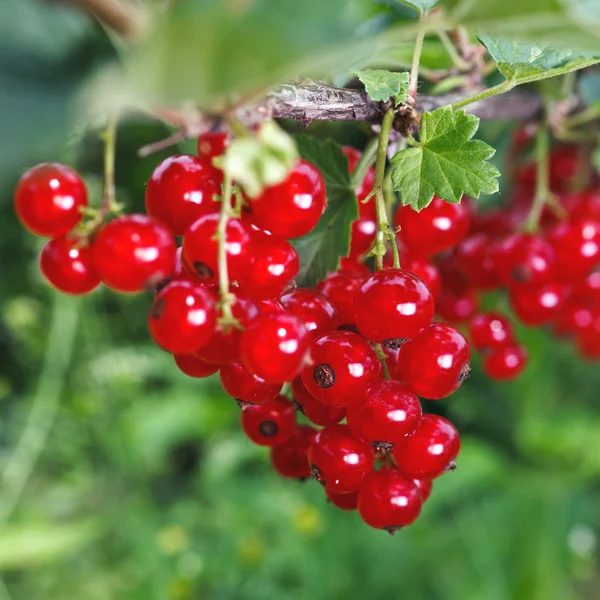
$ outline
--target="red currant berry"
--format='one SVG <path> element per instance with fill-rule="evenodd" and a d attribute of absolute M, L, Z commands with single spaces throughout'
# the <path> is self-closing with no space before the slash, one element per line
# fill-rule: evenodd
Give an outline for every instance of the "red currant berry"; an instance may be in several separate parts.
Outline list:
<path fill-rule="evenodd" d="M 414 257 L 403 254 L 401 258 L 403 270 L 412 273 L 424 281 L 430 292 L 434 300 L 439 296 L 442 288 L 442 283 L 440 274 L 436 266 L 429 261 L 423 258 Z"/>
<path fill-rule="evenodd" d="M 566 198 L 562 202 L 563 206 L 567 209 L 571 220 L 583 219 L 587 219 L 598 222 L 600 221 L 600 190 L 590 189 Z"/>
<path fill-rule="evenodd" d="M 288 440 L 294 431 L 296 423 L 296 415 L 294 405 L 284 396 L 278 395 L 273 400 L 261 405 L 250 405 L 241 410 L 241 427 L 250 440 L 259 445 L 266 446 L 276 446 Z"/>
<path fill-rule="evenodd" d="M 360 260 L 369 252 L 374 245 L 377 228 L 375 213 L 372 202 L 365 205 L 360 203 L 359 208 L 359 218 L 352 223 L 351 230 L 350 247 L 348 257 L 352 260 Z M 369 208 L 361 208 L 366 205 Z"/>
<path fill-rule="evenodd" d="M 315 227 L 326 207 L 325 183 L 318 169 L 306 161 L 299 160 L 284 182 L 266 189 L 259 197 L 251 201 L 252 222 L 260 228 L 265 229 L 276 235 L 287 238 L 295 238 L 306 234 Z"/>
<path fill-rule="evenodd" d="M 401 472 L 412 479 L 431 480 L 438 477 L 448 470 L 455 469 L 455 461 L 460 449 L 460 436 L 455 427 L 445 418 L 432 414 L 424 414 L 418 428 L 412 435 L 404 438 L 401 443 L 396 444 L 394 451 L 394 457 Z"/>
<path fill-rule="evenodd" d="M 326 426 L 338 423 L 345 417 L 346 412 L 344 408 L 328 405 L 317 400 L 308 391 L 304 385 L 300 377 L 293 380 L 291 388 L 294 400 L 299 410 L 314 424 L 320 426 Z"/>
<path fill-rule="evenodd" d="M 231 141 L 231 137 L 228 132 L 219 131 L 215 132 L 207 132 L 199 136 L 197 142 L 197 152 L 198 156 L 210 161 L 214 158 L 224 154 Z"/>
<path fill-rule="evenodd" d="M 200 348 L 209 341 L 214 331 L 216 322 L 215 311 L 215 302 L 209 291 L 204 288 L 185 281 L 176 281 L 169 284 L 157 294 L 148 318 L 148 325 L 150 333 L 156 343 L 164 349 L 170 352 L 179 354 L 192 352 Z"/>
<path fill-rule="evenodd" d="M 436 304 L 436 311 L 437 315 L 449 323 L 456 324 L 464 323 L 474 316 L 478 308 L 478 301 L 477 297 L 473 291 L 469 290 L 459 293 L 444 289 L 438 298 Z"/>
<path fill-rule="evenodd" d="M 422 414 L 421 406 L 416 395 L 400 382 L 391 380 L 376 382 L 368 391 L 366 396 L 362 402 L 358 402 L 348 407 L 346 415 L 348 426 L 355 437 L 360 440 L 373 445 L 377 450 L 388 451 L 400 440 L 405 436 L 413 433 L 418 425 Z"/>
<path fill-rule="evenodd" d="M 411 273 L 398 269 L 385 269 L 374 274 L 364 282 L 354 297 L 354 307 L 355 322 L 361 334 L 373 342 L 380 342 L 391 347 L 396 346 L 413 337 L 430 324 L 434 314 L 434 300 L 429 290 L 423 281 Z"/>
<path fill-rule="evenodd" d="M 221 186 L 215 179 L 215 169 L 207 162 L 197 157 L 189 155 L 174 155 L 163 160 L 155 169 L 146 185 L 145 204 L 148 215 L 155 218 L 166 226 L 173 235 L 182 236 L 190 225 L 203 215 L 218 211 L 218 205 L 213 198 L 221 193 Z"/>
<path fill-rule="evenodd" d="M 371 472 L 365 480 L 358 493 L 358 510 L 362 520 L 371 527 L 385 530 L 392 534 L 415 521 L 420 514 L 422 505 L 421 495 L 418 487 L 414 481 L 407 478 L 395 468 L 383 468 L 378 471 Z"/>
<path fill-rule="evenodd" d="M 457 249 L 456 254 L 456 261 L 460 269 L 468 280 L 470 287 L 480 290 L 491 290 L 499 287 L 500 281 L 498 276 L 496 263 L 497 255 L 494 246 L 486 234 L 477 234 L 471 236 L 463 241 Z"/>
<path fill-rule="evenodd" d="M 467 341 L 461 333 L 451 326 L 441 323 L 434 323 L 417 337 L 402 346 L 398 357 L 398 365 L 401 376 L 406 385 L 417 395 L 429 399 L 434 400 L 446 397 L 455 392 L 469 373 L 470 348 Z"/>
<path fill-rule="evenodd" d="M 292 314 L 282 313 L 273 313 L 265 315 L 260 315 L 250 322 L 248 326 L 241 335 L 240 348 L 242 362 L 248 371 L 264 379 L 269 382 L 280 383 L 293 380 L 300 372 L 304 364 L 311 339 L 310 334 L 300 319 Z"/>
<path fill-rule="evenodd" d="M 203 216 L 194 222 L 185 233 L 183 241 L 183 255 L 184 261 L 189 269 L 196 274 L 203 283 L 214 284 L 218 283 L 218 241 L 217 237 L 219 217 L 218 213 L 211 213 Z M 251 239 L 249 226 L 239 219 L 233 217 L 227 221 L 225 236 L 225 247 L 229 280 L 238 282 L 241 288 L 246 282 L 250 273 L 250 265 L 253 259 L 254 247 Z"/>
<path fill-rule="evenodd" d="M 259 314 L 265 314 L 280 313 L 285 312 L 285 308 L 281 302 L 277 299 L 272 298 L 270 299 L 256 300 L 255 303 L 258 310 Z"/>
<path fill-rule="evenodd" d="M 513 379 L 523 371 L 527 364 L 528 360 L 527 351 L 523 346 L 517 345 L 505 345 L 507 346 L 495 347 L 484 354 L 482 366 L 484 372 L 490 379 L 503 381 Z"/>
<path fill-rule="evenodd" d="M 600 303 L 600 270 L 595 269 L 584 279 L 576 282 L 573 287 L 573 297 L 587 301 L 591 301 L 595 303 Z"/>
<path fill-rule="evenodd" d="M 564 285 L 556 282 L 552 282 L 539 287 L 517 289 L 513 289 L 510 298 L 511 306 L 520 321 L 527 325 L 534 326 L 546 324 L 550 322 L 559 315 L 564 305 L 567 298 L 567 290 Z"/>
<path fill-rule="evenodd" d="M 351 433 L 347 425 L 335 424 L 324 428 L 318 432 L 308 450 L 308 457 L 313 475 L 318 482 L 325 487 L 327 491 L 335 493 L 346 493 L 358 490 L 367 475 L 374 468 L 374 459 L 373 452 L 370 446 L 356 439 Z"/>
<path fill-rule="evenodd" d="M 414 479 L 414 483 L 418 486 L 421 497 L 422 503 L 424 503 L 430 497 L 433 485 L 432 480 L 422 480 Z"/>
<path fill-rule="evenodd" d="M 350 272 L 363 278 L 369 277 L 372 273 L 368 266 L 364 263 L 356 259 L 346 257 L 340 259 L 339 267 L 340 271 Z"/>
<path fill-rule="evenodd" d="M 38 235 L 52 237 L 57 237 L 67 233 L 77 225 L 83 217 L 80 209 L 88 205 L 88 199 L 85 184 L 76 172 L 67 166 L 57 163 L 44 163 L 33 167 L 24 173 L 19 182 L 16 190 L 14 199 L 16 212 L 23 225 L 32 232 Z"/>
<path fill-rule="evenodd" d="M 297 425 L 289 438 L 281 444 L 271 448 L 271 461 L 275 470 L 283 477 L 299 479 L 305 479 L 311 476 L 311 470 L 307 455 L 308 449 L 315 437 L 317 433 L 315 429 L 307 425 Z"/>
<path fill-rule="evenodd" d="M 219 370 L 219 365 L 211 365 L 200 359 L 195 355 L 191 353 L 186 353 L 184 354 L 177 354 L 173 355 L 176 364 L 180 371 L 191 377 L 200 378 L 204 378 L 214 374 Z"/>
<path fill-rule="evenodd" d="M 552 330 L 555 335 L 560 336 L 568 336 L 586 331 L 592 324 L 594 320 L 594 314 L 593 309 L 586 305 L 586 301 L 581 301 L 574 298 L 568 300 L 559 314 L 552 324 Z"/>
<path fill-rule="evenodd" d="M 91 248 L 75 238 L 70 238 L 65 235 L 51 240 L 46 243 L 40 255 L 40 268 L 42 273 L 51 285 L 62 292 L 70 294 L 84 294 L 90 292 L 100 284 L 100 278 L 93 265 Z"/>
<path fill-rule="evenodd" d="M 577 344 L 577 348 L 582 357 L 589 360 L 596 360 L 600 359 L 600 336 L 596 330 L 594 333 L 587 332 L 583 335 L 579 335 L 576 340 Z"/>
<path fill-rule="evenodd" d="M 122 292 L 137 292 L 153 288 L 172 272 L 175 260 L 176 244 L 171 234 L 162 224 L 144 215 L 134 214 L 114 219 L 104 226 L 98 234 L 92 247 L 94 265 L 103 282 L 112 289 Z"/>
<path fill-rule="evenodd" d="M 359 202 L 365 199 L 373 189 L 375 172 L 374 167 L 370 167 L 367 171 L 356 194 Z M 349 175 L 353 173 L 361 157 L 361 152 L 349 146 L 343 146 L 342 150 L 348 161 L 348 169 Z M 366 204 L 370 204 L 375 205 L 371 202 Z"/>
<path fill-rule="evenodd" d="M 512 326 L 509 320 L 504 316 L 498 313 L 478 313 L 472 318 L 469 327 L 469 334 L 472 345 L 479 351 L 489 348 L 494 348 L 508 344 L 514 340 L 514 334 Z"/>
<path fill-rule="evenodd" d="M 237 400 L 253 404 L 264 404 L 272 400 L 281 390 L 282 385 L 269 383 L 258 377 L 251 374 L 239 363 L 234 363 L 221 367 L 220 372 L 221 384 L 226 392 Z"/>
<path fill-rule="evenodd" d="M 336 314 L 334 306 L 330 302 L 325 296 L 315 290 L 309 289 L 298 289 L 281 297 L 280 299 L 286 310 L 301 319 L 312 336 L 316 337 L 333 329 L 335 325 Z"/>
<path fill-rule="evenodd" d="M 358 491 L 348 493 L 340 494 L 332 493 L 326 490 L 325 491 L 329 502 L 331 502 L 335 506 L 343 510 L 349 511 L 356 510 L 358 505 Z"/>
<path fill-rule="evenodd" d="M 359 335 L 348 331 L 335 331 L 321 336 L 313 341 L 310 348 L 311 365 L 306 366 L 301 373 L 302 380 L 308 391 L 318 400 L 332 406 L 348 406 L 363 399 L 369 387 L 382 376 L 381 364 L 374 350 L 368 342 Z"/>
<path fill-rule="evenodd" d="M 452 204 L 435 197 L 430 205 L 419 212 L 407 206 L 400 206 L 395 214 L 394 225 L 401 228 L 398 236 L 411 253 L 420 256 L 430 256 L 458 245 L 467 236 L 470 220 L 470 213 L 466 204 Z"/>
<path fill-rule="evenodd" d="M 328 275 L 325 280 L 319 282 L 318 287 L 319 291 L 326 297 L 335 308 L 337 315 L 337 326 L 354 324 L 354 315 L 353 302 L 354 296 L 361 285 L 363 278 L 350 271 L 338 271 Z"/>

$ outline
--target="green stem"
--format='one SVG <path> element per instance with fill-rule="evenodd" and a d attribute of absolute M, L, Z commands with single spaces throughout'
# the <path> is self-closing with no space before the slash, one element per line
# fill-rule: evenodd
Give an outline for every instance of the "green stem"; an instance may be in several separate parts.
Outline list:
<path fill-rule="evenodd" d="M 544 124 L 539 126 L 536 138 L 536 151 L 537 171 L 535 197 L 526 222 L 526 230 L 533 233 L 537 230 L 543 209 L 545 205 L 549 200 L 549 135 L 547 127 Z"/>
<path fill-rule="evenodd" d="M 469 69 L 469 65 L 462 57 L 457 50 L 454 44 L 444 29 L 440 29 L 437 33 L 449 56 L 453 64 L 457 69 L 461 71 L 465 71 Z"/>
<path fill-rule="evenodd" d="M 564 119 L 563 124 L 565 128 L 570 129 L 587 123 L 600 117 L 600 106 L 590 106 L 580 112 L 575 114 Z"/>
<path fill-rule="evenodd" d="M 455 110 L 476 102 L 484 99 L 504 93 L 512 89 L 516 85 L 507 79 L 503 82 L 495 86 L 483 90 L 471 96 L 462 99 L 455 102 L 450 105 L 453 110 Z"/>
<path fill-rule="evenodd" d="M 425 11 L 420 14 L 420 25 L 415 42 L 410 75 L 409 80 L 409 93 L 414 99 L 417 91 L 420 60 L 426 29 L 422 23 L 428 13 Z"/>
<path fill-rule="evenodd" d="M 374 163 L 376 158 L 378 145 L 378 138 L 372 138 L 367 145 L 362 154 L 351 175 L 351 179 L 352 187 L 356 190 L 360 187 L 369 169 Z"/>
<path fill-rule="evenodd" d="M 116 202 L 115 191 L 115 164 L 116 142 L 117 120 L 115 116 L 110 116 L 106 128 L 101 136 L 104 142 L 104 189 L 100 211 L 102 220 L 109 212 Z"/>

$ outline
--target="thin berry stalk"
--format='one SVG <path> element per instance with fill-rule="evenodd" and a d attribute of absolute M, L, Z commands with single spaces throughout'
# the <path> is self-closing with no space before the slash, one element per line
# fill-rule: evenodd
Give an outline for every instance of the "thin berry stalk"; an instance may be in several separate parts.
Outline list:
<path fill-rule="evenodd" d="M 544 206 L 550 201 L 549 180 L 549 133 L 546 125 L 540 125 L 537 132 L 536 139 L 536 159 L 537 163 L 536 184 L 535 196 L 527 219 L 525 228 L 527 231 L 534 232 L 538 229 L 539 223 Z"/>

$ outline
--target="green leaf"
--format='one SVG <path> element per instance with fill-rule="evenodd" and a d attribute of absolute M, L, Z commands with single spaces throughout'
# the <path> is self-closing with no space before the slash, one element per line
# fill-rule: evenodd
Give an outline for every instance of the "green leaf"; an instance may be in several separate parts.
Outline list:
<path fill-rule="evenodd" d="M 437 4 L 439 0 L 397 0 L 403 3 L 411 6 L 418 10 L 421 13 L 432 8 Z"/>
<path fill-rule="evenodd" d="M 300 257 L 301 267 L 297 282 L 301 285 L 313 285 L 329 273 L 337 269 L 340 258 L 348 254 L 350 243 L 350 233 L 351 223 L 358 218 L 358 208 L 355 194 L 348 171 L 348 162 L 339 145 L 331 139 L 321 142 L 310 136 L 301 135 L 296 137 L 297 144 L 301 157 L 315 165 L 321 171 L 326 184 L 328 207 L 316 226 L 308 235 L 291 240 Z"/>
<path fill-rule="evenodd" d="M 442 199 L 454 203 L 459 203 L 464 193 L 476 198 L 482 193 L 489 194 L 497 192 L 499 172 L 489 161 L 496 151 L 483 141 L 471 139 L 478 129 L 479 119 L 461 110 L 454 112 L 450 106 L 446 106 L 429 113 L 424 113 L 421 122 L 419 146 L 400 151 L 391 159 L 392 169 L 391 173 L 394 190 L 399 192 L 403 205 L 411 205 L 416 211 L 427 207 L 435 194 Z"/>
<path fill-rule="evenodd" d="M 365 69 L 361 71 L 352 71 L 364 85 L 367 93 L 372 100 L 386 102 L 393 97 L 396 106 L 404 103 L 408 95 L 409 77 L 409 72 L 392 72 L 380 69 Z"/>

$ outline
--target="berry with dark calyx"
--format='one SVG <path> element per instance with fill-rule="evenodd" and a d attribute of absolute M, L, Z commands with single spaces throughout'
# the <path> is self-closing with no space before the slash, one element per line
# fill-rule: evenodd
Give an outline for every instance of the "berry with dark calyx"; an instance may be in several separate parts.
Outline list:
<path fill-rule="evenodd" d="M 296 412 L 292 403 L 285 396 L 278 395 L 273 400 L 261 405 L 249 405 L 241 411 L 241 428 L 251 441 L 261 446 L 275 446 L 288 440 L 294 431 L 296 423 Z"/>
<path fill-rule="evenodd" d="M 337 315 L 337 326 L 354 324 L 354 296 L 364 279 L 353 272 L 347 271 L 338 271 L 329 274 L 324 280 L 319 282 L 317 288 L 331 303 L 335 308 Z"/>
<path fill-rule="evenodd" d="M 370 386 L 382 377 L 382 367 L 377 355 L 371 345 L 360 335 L 346 331 L 335 331 L 323 335 L 313 341 L 309 350 L 312 363 L 302 370 L 302 381 L 309 392 L 318 400 L 332 406 L 344 407 L 362 400 Z"/>
<path fill-rule="evenodd" d="M 158 345 L 169 352 L 180 354 L 192 352 L 199 349 L 208 342 L 213 334 L 216 324 L 215 303 L 211 293 L 203 287 L 184 281 L 175 281 L 170 283 L 157 294 L 148 316 L 148 325 L 151 336 Z"/>
<path fill-rule="evenodd" d="M 430 205 L 418 212 L 407 206 L 399 206 L 394 219 L 394 225 L 401 228 L 398 235 L 402 242 L 412 254 L 419 256 L 430 256 L 453 247 L 457 245 L 464 240 L 468 233 L 470 220 L 470 212 L 466 203 L 452 204 L 435 197 Z"/>
<path fill-rule="evenodd" d="M 343 510 L 348 511 L 356 510 L 358 506 L 358 491 L 347 493 L 342 494 L 336 493 L 332 493 L 326 490 L 325 491 L 328 501 L 338 508 Z"/>
<path fill-rule="evenodd" d="M 301 320 L 292 314 L 284 313 L 274 313 L 258 316 L 250 322 L 242 334 L 240 340 L 240 349 L 242 362 L 248 371 L 270 382 L 281 383 L 293 380 L 300 372 L 305 362 L 307 353 L 311 340 L 311 336 Z"/>
<path fill-rule="evenodd" d="M 536 326 L 549 323 L 559 315 L 566 302 L 568 291 L 563 284 L 556 282 L 551 282 L 538 287 L 527 287 L 512 290 L 510 297 L 510 303 L 513 310 L 521 322 L 527 325 Z"/>
<path fill-rule="evenodd" d="M 92 248 L 94 265 L 103 282 L 109 287 L 119 292 L 137 292 L 152 289 L 172 272 L 175 261 L 176 245 L 172 234 L 160 222 L 141 214 L 134 214 L 116 218 L 104 226 L 95 238 Z"/>
<path fill-rule="evenodd" d="M 310 426 L 306 425 L 296 425 L 295 429 L 287 440 L 281 444 L 271 447 L 270 456 L 273 467 L 283 477 L 299 479 L 305 479 L 311 476 L 311 470 L 307 455 L 309 447 L 317 434 L 317 430 Z"/>
<path fill-rule="evenodd" d="M 460 332 L 450 325 L 439 323 L 434 323 L 417 337 L 402 346 L 398 356 L 398 366 L 401 377 L 410 390 L 421 397 L 434 400 L 446 397 L 455 392 L 469 373 L 470 350 L 468 342 Z"/>
<path fill-rule="evenodd" d="M 251 221 L 258 227 L 285 238 L 295 238 L 305 235 L 315 227 L 326 207 L 325 183 L 318 169 L 307 161 L 300 159 L 296 164 L 284 182 L 266 189 L 260 196 L 250 201 Z"/>
<path fill-rule="evenodd" d="M 191 224 L 185 233 L 183 241 L 183 257 L 188 269 L 195 273 L 202 282 L 208 284 L 216 284 L 218 280 L 218 223 L 220 217 L 218 213 L 212 213 L 203 216 Z M 229 281 L 237 281 L 241 288 L 250 275 L 250 265 L 253 259 L 254 247 L 251 238 L 250 229 L 248 225 L 238 218 L 230 218 L 227 222 L 225 233 L 225 246 Z"/>
<path fill-rule="evenodd" d="M 233 363 L 221 367 L 220 372 L 221 383 L 225 391 L 231 396 L 238 400 L 253 404 L 264 404 L 272 400 L 281 390 L 282 385 L 269 383 L 260 378 L 253 375 L 246 370 L 242 364 L 238 363 Z"/>
<path fill-rule="evenodd" d="M 41 272 L 52 286 L 64 293 L 79 295 L 89 293 L 98 286 L 101 281 L 93 264 L 91 247 L 85 241 L 63 235 L 47 242 L 41 252 L 39 261 Z"/>
<path fill-rule="evenodd" d="M 351 433 L 347 425 L 337 424 L 328 426 L 318 432 L 308 450 L 308 458 L 314 478 L 325 487 L 328 492 L 337 493 L 346 493 L 358 490 L 365 478 L 374 466 L 374 457 L 372 447 L 356 439 Z"/>
<path fill-rule="evenodd" d="M 358 493 L 358 510 L 362 520 L 368 525 L 376 529 L 383 529 L 393 534 L 400 529 L 413 523 L 420 515 L 422 504 L 421 494 L 419 488 L 415 482 L 396 469 L 384 467 L 378 471 L 373 471 L 367 476 Z"/>
<path fill-rule="evenodd" d="M 300 318 L 304 323 L 306 327 L 314 338 L 333 329 L 335 325 L 336 317 L 336 312 L 334 307 L 330 301 L 322 294 L 313 289 L 299 289 L 281 296 L 280 300 L 288 312 Z"/>
<path fill-rule="evenodd" d="M 424 480 L 414 479 L 414 483 L 418 486 L 421 497 L 422 503 L 424 503 L 430 497 L 433 485 L 432 480 Z"/>
<path fill-rule="evenodd" d="M 361 334 L 373 342 L 380 342 L 386 345 L 400 343 L 413 337 L 430 324 L 434 314 L 434 300 L 427 286 L 419 277 L 400 269 L 385 269 L 374 274 L 362 284 L 354 299 L 354 308 L 355 322 Z"/>
<path fill-rule="evenodd" d="M 348 426 L 355 437 L 374 446 L 376 449 L 388 451 L 402 438 L 413 433 L 417 427 L 423 412 L 418 397 L 400 382 L 391 380 L 375 382 L 368 391 L 364 400 L 353 404 L 347 408 L 346 414 Z"/>
<path fill-rule="evenodd" d="M 197 152 L 198 156 L 210 161 L 214 158 L 224 154 L 231 141 L 231 135 L 225 131 L 216 131 L 212 132 L 207 132 L 199 135 L 197 142 Z"/>
<path fill-rule="evenodd" d="M 460 437 L 458 431 L 447 419 L 433 414 L 424 414 L 418 428 L 412 435 L 405 438 L 394 449 L 394 456 L 399 470 L 406 476 L 412 479 L 431 480 L 441 476 L 445 471 L 455 469 L 455 461 L 460 449 Z"/>
<path fill-rule="evenodd" d="M 196 378 L 204 378 L 214 374 L 219 370 L 219 366 L 209 364 L 202 360 L 192 353 L 186 353 L 182 354 L 174 354 L 173 357 L 176 364 L 180 371 L 189 376 Z"/>
<path fill-rule="evenodd" d="M 17 186 L 14 197 L 15 209 L 21 223 L 30 231 L 40 236 L 57 237 L 65 234 L 72 230 L 82 219 L 81 209 L 88 206 L 88 200 L 87 191 L 84 183 L 78 174 L 68 166 L 58 163 L 43 163 L 31 168 L 23 174 Z"/>
<path fill-rule="evenodd" d="M 504 381 L 513 379 L 519 375 L 527 365 L 528 359 L 527 351 L 523 346 L 515 344 L 510 344 L 499 347 L 494 347 L 484 354 L 482 366 L 484 373 L 491 379 L 499 381 Z"/>
<path fill-rule="evenodd" d="M 480 351 L 489 348 L 493 348 L 505 345 L 514 340 L 514 332 L 510 321 L 504 316 L 498 313 L 489 312 L 491 313 L 481 313 L 474 315 L 469 324 L 469 333 L 470 341 L 474 348 Z"/>
<path fill-rule="evenodd" d="M 298 377 L 292 381 L 291 389 L 294 401 L 301 412 L 314 424 L 320 426 L 326 426 L 338 423 L 345 417 L 346 412 L 344 408 L 329 405 L 319 401 L 310 394 L 304 385 L 300 377 Z"/>
<path fill-rule="evenodd" d="M 443 289 L 436 302 L 436 311 L 437 315 L 449 323 L 454 324 L 458 324 L 465 323 L 475 315 L 478 309 L 478 299 L 475 293 L 471 290 L 466 290 L 461 293 L 456 293 L 450 290 Z"/>

